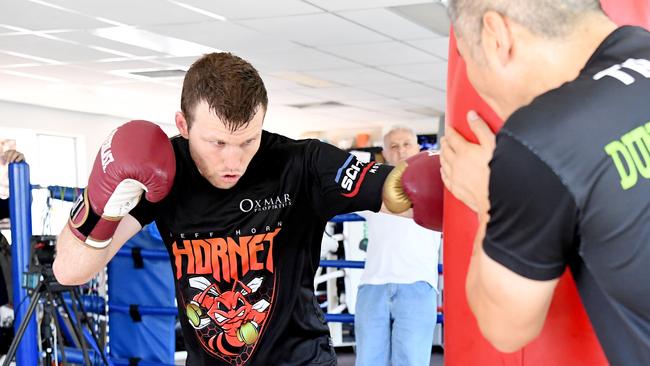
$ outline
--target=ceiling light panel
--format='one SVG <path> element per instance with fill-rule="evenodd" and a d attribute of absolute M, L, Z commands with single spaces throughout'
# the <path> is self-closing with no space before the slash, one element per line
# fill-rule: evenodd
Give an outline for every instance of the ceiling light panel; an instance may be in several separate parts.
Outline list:
<path fill-rule="evenodd" d="M 146 56 L 164 56 L 165 53 L 116 41 L 109 39 L 97 36 L 87 31 L 71 31 L 57 34 L 57 37 L 63 39 L 86 45 L 90 45 L 120 52 L 137 57 Z"/>
<path fill-rule="evenodd" d="M 218 52 L 219 50 L 196 43 L 180 39 L 164 36 L 144 30 L 131 27 L 112 27 L 110 28 L 103 28 L 92 31 L 93 35 L 114 41 L 123 43 L 179 57 L 197 55 L 201 55 L 205 53 Z"/>

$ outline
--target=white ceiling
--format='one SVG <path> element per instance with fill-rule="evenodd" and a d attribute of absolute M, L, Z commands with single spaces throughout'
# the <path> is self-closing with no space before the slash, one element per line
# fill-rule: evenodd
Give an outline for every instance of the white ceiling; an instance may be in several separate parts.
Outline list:
<path fill-rule="evenodd" d="M 267 128 L 308 130 L 375 127 L 406 123 L 421 131 L 436 131 L 438 115 L 444 113 L 445 99 L 448 37 L 432 30 L 449 28 L 446 24 L 425 24 L 417 19 L 404 17 L 410 6 L 424 6 L 435 15 L 432 19 L 446 19 L 440 0 L 248 0 L 226 1 L 204 0 L 3 0 L 0 6 L 0 99 L 73 110 L 118 116 L 126 119 L 143 118 L 166 124 L 173 124 L 173 114 L 179 107 L 181 76 L 154 79 L 130 74 L 135 71 L 186 69 L 202 53 L 222 50 L 232 52 L 248 60 L 260 71 L 269 91 L 270 105 L 267 120 Z M 299 109 L 294 104 L 337 102 L 342 106 Z"/>

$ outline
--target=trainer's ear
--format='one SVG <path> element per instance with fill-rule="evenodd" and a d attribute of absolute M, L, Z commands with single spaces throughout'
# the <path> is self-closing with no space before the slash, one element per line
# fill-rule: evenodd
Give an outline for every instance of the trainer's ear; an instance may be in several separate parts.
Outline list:
<path fill-rule="evenodd" d="M 187 139 L 189 139 L 189 126 L 187 121 L 183 112 L 179 111 L 177 111 L 175 115 L 175 122 L 181 136 Z"/>
<path fill-rule="evenodd" d="M 493 67 L 500 68 L 505 67 L 509 62 L 512 55 L 513 45 L 512 31 L 510 28 L 510 19 L 503 15 L 494 11 L 489 11 L 484 14 L 482 21 L 481 45 L 488 61 Z"/>

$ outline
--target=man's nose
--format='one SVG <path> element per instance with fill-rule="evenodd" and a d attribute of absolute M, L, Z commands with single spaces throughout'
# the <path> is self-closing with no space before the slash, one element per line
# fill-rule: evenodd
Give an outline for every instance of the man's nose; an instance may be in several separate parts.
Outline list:
<path fill-rule="evenodd" d="M 238 171 L 241 165 L 242 157 L 243 154 L 241 149 L 239 147 L 229 146 L 224 149 L 224 164 L 226 169 L 233 171 Z"/>

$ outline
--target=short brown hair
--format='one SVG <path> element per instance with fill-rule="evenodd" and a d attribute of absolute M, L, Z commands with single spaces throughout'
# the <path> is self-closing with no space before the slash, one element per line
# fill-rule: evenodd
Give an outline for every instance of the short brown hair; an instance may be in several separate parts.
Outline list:
<path fill-rule="evenodd" d="M 185 116 L 189 127 L 191 127 L 194 109 L 198 103 L 205 100 L 209 107 L 226 125 L 232 132 L 248 124 L 260 108 L 267 109 L 268 101 L 267 92 L 263 82 L 257 70 L 249 63 L 241 58 L 230 53 L 211 53 L 203 56 L 193 63 L 185 75 L 181 98 L 181 109 Z"/>

